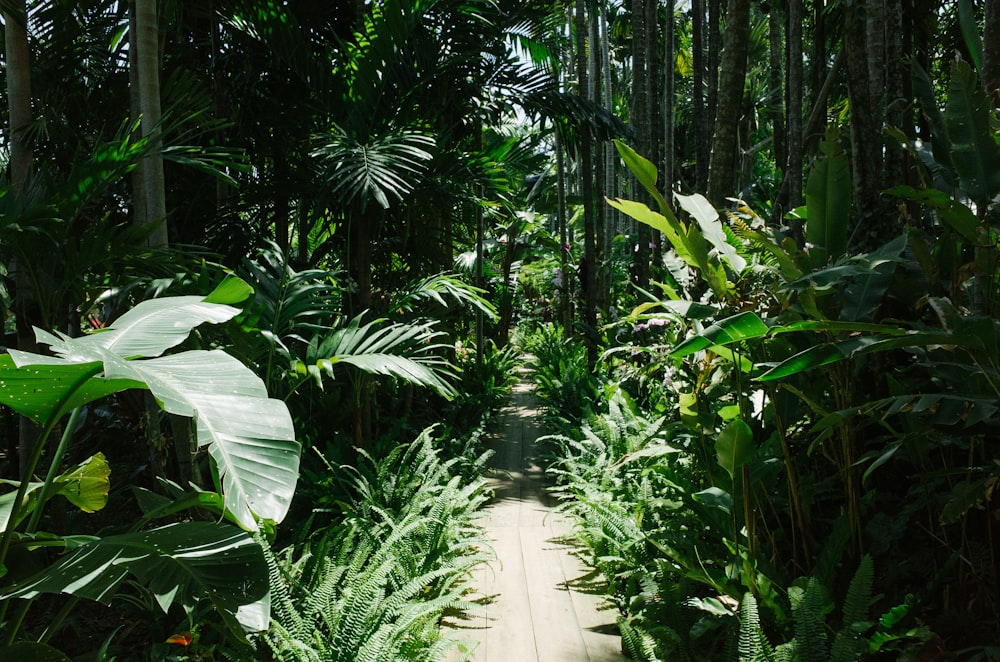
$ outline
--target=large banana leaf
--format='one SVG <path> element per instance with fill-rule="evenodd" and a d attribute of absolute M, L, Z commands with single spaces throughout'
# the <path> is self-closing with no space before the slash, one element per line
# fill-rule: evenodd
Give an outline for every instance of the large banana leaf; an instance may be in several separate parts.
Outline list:
<path fill-rule="evenodd" d="M 233 526 L 208 522 L 183 522 L 145 531 L 107 537 L 79 547 L 39 574 L 8 588 L 0 597 L 0 601 L 15 598 L 33 598 L 44 593 L 64 593 L 109 604 L 121 583 L 131 574 L 149 588 L 164 612 L 175 602 L 192 605 L 197 597 L 207 596 L 232 624 L 238 618 L 244 628 L 257 631 L 267 629 L 267 618 L 247 618 L 254 614 L 263 615 L 267 611 L 246 608 L 267 599 L 268 587 L 267 567 L 260 545 L 247 533 Z"/>
<path fill-rule="evenodd" d="M 248 530 L 256 530 L 255 516 L 279 522 L 287 512 L 297 483 L 300 446 L 295 440 L 292 420 L 285 404 L 279 400 L 268 398 L 263 382 L 238 360 L 219 350 L 209 351 L 191 351 L 146 361 L 124 361 L 110 355 L 105 362 L 106 375 L 114 379 L 130 379 L 144 383 L 167 412 L 195 418 L 198 445 L 207 448 L 217 467 L 228 511 Z"/>
<path fill-rule="evenodd" d="M 37 331 L 39 342 L 50 345 L 57 356 L 45 356 L 15 351 L 0 357 L 0 402 L 42 424 L 54 421 L 71 409 L 104 396 L 130 388 L 148 388 L 166 411 L 195 418 L 199 445 L 206 448 L 216 464 L 229 511 L 246 530 L 257 530 L 256 517 L 280 522 L 287 511 L 298 476 L 299 450 L 288 409 L 280 400 L 270 399 L 262 381 L 242 363 L 221 351 L 192 351 L 164 357 L 158 355 L 181 342 L 201 322 L 222 322 L 236 315 L 237 309 L 213 301 L 211 297 L 170 297 L 143 302 L 111 325 L 107 331 L 75 339 Z M 235 296 L 228 285 L 215 295 L 217 301 Z M 136 356 L 153 356 L 157 358 L 128 360 Z"/>

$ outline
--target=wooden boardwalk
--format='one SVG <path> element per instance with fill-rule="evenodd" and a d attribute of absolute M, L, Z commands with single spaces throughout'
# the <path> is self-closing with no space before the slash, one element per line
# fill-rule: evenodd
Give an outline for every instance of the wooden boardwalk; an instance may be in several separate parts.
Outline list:
<path fill-rule="evenodd" d="M 486 598 L 484 609 L 465 620 L 447 623 L 459 632 L 451 634 L 463 640 L 473 662 L 617 662 L 623 659 L 614 610 L 608 608 L 594 574 L 579 560 L 569 536 L 570 528 L 553 510 L 554 501 L 544 490 L 543 472 L 534 461 L 534 441 L 540 434 L 538 404 L 522 374 L 506 407 L 500 412 L 498 433 L 491 435 L 487 445 L 496 452 L 490 465 L 495 469 L 490 480 L 496 496 L 483 514 L 483 523 L 498 558 L 492 566 L 480 570 L 476 579 L 477 597 Z M 464 659 L 464 651 L 456 651 L 448 660 Z"/>

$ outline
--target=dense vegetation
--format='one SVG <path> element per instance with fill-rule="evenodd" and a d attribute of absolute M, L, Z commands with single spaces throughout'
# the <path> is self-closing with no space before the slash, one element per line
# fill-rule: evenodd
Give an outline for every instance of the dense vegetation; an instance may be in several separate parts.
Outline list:
<path fill-rule="evenodd" d="M 1000 533 L 996 500 L 1000 387 L 998 208 L 1000 197 L 1000 35 L 997 2 L 925 0 L 758 1 L 271 0 L 4 0 L 4 169 L 0 190 L 0 305 L 7 349 L 0 357 L 3 444 L 0 519 L 0 657 L 43 659 L 434 660 L 456 647 L 439 623 L 467 608 L 464 580 L 486 556 L 473 520 L 486 495 L 481 437 L 522 353 L 531 355 L 535 387 L 548 406 L 550 474 L 618 609 L 624 649 L 636 660 L 1000 659 Z"/>

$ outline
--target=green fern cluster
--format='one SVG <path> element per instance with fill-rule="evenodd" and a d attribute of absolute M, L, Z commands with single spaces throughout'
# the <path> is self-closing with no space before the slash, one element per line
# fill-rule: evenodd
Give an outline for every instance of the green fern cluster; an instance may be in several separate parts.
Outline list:
<path fill-rule="evenodd" d="M 464 484 L 452 471 L 456 461 L 441 461 L 428 430 L 414 442 L 398 449 L 382 461 L 370 460 L 350 475 L 357 497 L 342 505 L 341 521 L 312 535 L 304 542 L 268 555 L 271 572 L 272 627 L 263 638 L 277 660 L 319 662 L 381 662 L 395 660 L 437 660 L 456 643 L 441 637 L 438 625 L 444 612 L 472 608 L 462 600 L 465 580 L 474 567 L 487 560 L 473 517 L 486 498 L 484 480 Z"/>

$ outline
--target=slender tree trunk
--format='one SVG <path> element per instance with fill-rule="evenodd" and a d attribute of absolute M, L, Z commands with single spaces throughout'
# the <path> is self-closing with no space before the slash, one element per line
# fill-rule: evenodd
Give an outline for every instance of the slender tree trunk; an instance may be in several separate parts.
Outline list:
<path fill-rule="evenodd" d="M 906 43 L 906 37 L 909 31 L 904 26 L 913 18 L 904 14 L 904 0 L 885 0 L 885 16 L 886 22 L 885 72 L 886 80 L 884 113 L 886 125 L 902 130 L 905 135 L 912 137 L 912 123 L 909 119 L 912 115 L 906 112 L 909 100 L 913 98 L 908 67 L 906 62 L 910 53 L 910 44 Z M 906 183 L 906 165 L 908 156 L 904 150 L 891 148 L 886 151 L 885 182 L 888 186 L 897 185 Z"/>
<path fill-rule="evenodd" d="M 602 4 L 600 10 L 601 32 L 599 41 L 601 54 L 604 87 L 603 98 L 604 109 L 613 114 L 614 102 L 610 58 L 607 8 Z M 604 159 L 605 163 L 604 172 L 605 181 L 604 186 L 605 195 L 610 198 L 617 197 L 617 151 L 609 140 L 605 145 Z M 609 262 L 612 258 L 613 242 L 616 232 L 618 212 L 604 204 L 599 199 L 598 204 L 605 208 L 605 224 L 602 232 L 603 236 L 602 245 L 599 251 L 605 261 Z M 605 269 L 604 273 L 608 273 L 608 282 L 605 288 L 608 292 L 609 298 L 611 291 L 610 269 Z"/>
<path fill-rule="evenodd" d="M 788 66 L 787 104 L 788 154 L 786 170 L 789 174 L 788 208 L 793 209 L 802 205 L 804 156 L 803 115 L 803 38 L 802 27 L 804 20 L 803 0 L 788 0 L 787 58 Z"/>
<path fill-rule="evenodd" d="M 604 156 L 607 140 L 597 143 L 593 159 L 594 166 L 595 234 L 595 257 L 596 283 L 595 304 L 599 310 L 607 310 L 609 303 L 609 273 L 606 267 L 606 254 L 604 242 L 607 212 L 607 205 L 603 204 L 605 194 L 605 161 Z M 601 11 L 596 5 L 591 10 L 589 17 L 589 57 L 588 64 L 590 71 L 589 92 L 591 101 L 598 106 L 602 105 L 603 77 L 602 49 L 600 36 Z"/>
<path fill-rule="evenodd" d="M 135 49 L 139 89 L 139 100 L 142 134 L 154 142 L 159 141 L 161 113 L 160 104 L 159 59 L 159 38 L 156 0 L 135 0 L 135 29 L 132 44 Z M 144 158 L 140 166 L 143 170 L 143 189 L 141 193 L 145 202 L 146 224 L 157 224 L 147 239 L 150 246 L 165 246 L 168 242 L 164 178 L 162 156 L 156 150 Z"/>
<path fill-rule="evenodd" d="M 876 109 L 877 101 L 872 98 L 872 87 L 869 81 L 869 50 L 866 38 L 867 33 L 866 4 L 857 2 L 844 5 L 844 42 L 849 101 L 851 113 L 851 131 L 854 205 L 863 215 L 870 216 L 876 212 L 878 197 L 882 181 L 882 166 L 880 126 Z"/>
<path fill-rule="evenodd" d="M 985 15 L 983 45 L 982 73 L 984 88 L 990 96 L 995 108 L 1000 109 L 1000 3 L 995 0 L 986 0 L 985 5 Z"/>
<path fill-rule="evenodd" d="M 786 127 L 788 108 L 786 101 L 786 91 L 783 74 L 786 68 L 784 41 L 785 14 L 779 4 L 770 5 L 768 17 L 769 25 L 769 90 L 767 115 L 770 120 L 773 145 L 774 160 L 783 171 L 787 171 L 789 154 L 786 142 Z M 785 201 L 776 200 L 775 204 L 785 205 Z M 789 88 L 788 93 L 793 92 Z"/>
<path fill-rule="evenodd" d="M 711 128 L 707 121 L 707 115 L 705 111 L 705 51 L 704 44 L 705 22 L 705 0 L 692 0 L 691 5 L 692 27 L 692 100 L 694 132 L 695 176 L 695 188 L 703 192 L 707 187 L 709 159 L 709 132 Z"/>
<path fill-rule="evenodd" d="M 32 122 L 31 93 L 30 54 L 27 33 L 27 16 L 25 0 L 21 0 L 12 3 L 17 11 L 13 13 L 4 11 L 5 56 L 10 134 L 9 156 L 10 184 L 15 195 L 23 194 L 33 170 L 33 150 L 29 135 L 27 130 Z"/>
<path fill-rule="evenodd" d="M 648 73 L 647 59 L 648 53 L 647 43 L 646 4 L 645 0 L 632 0 L 632 56 L 633 60 L 632 87 L 632 122 L 636 136 L 636 152 L 650 159 L 650 132 L 648 122 L 650 117 L 647 79 Z M 633 272 L 636 285 L 644 290 L 648 288 L 650 275 L 649 270 L 651 234 L 651 228 L 645 224 L 639 224 L 637 234 L 637 248 L 633 254 Z M 645 191 L 637 197 L 645 199 Z"/>
<path fill-rule="evenodd" d="M 663 121 L 663 159 L 662 163 L 663 179 L 663 185 L 665 196 L 669 201 L 673 190 L 676 176 L 675 171 L 675 134 L 674 130 L 675 96 L 675 0 L 666 0 L 666 21 L 664 31 L 664 58 L 663 65 L 664 75 L 662 95 Z"/>
<path fill-rule="evenodd" d="M 731 194 L 735 179 L 733 170 L 736 163 L 739 114 L 744 92 L 744 79 L 746 74 L 750 21 L 750 0 L 729 0 L 724 48 L 722 58 L 719 86 L 718 104 L 709 173 L 708 198 L 717 207 L 725 207 L 725 197 Z"/>
<path fill-rule="evenodd" d="M 825 0 L 813 0 L 813 47 L 810 60 L 811 84 L 810 107 L 816 107 L 823 83 L 826 78 L 826 60 L 827 56 L 826 43 L 826 27 Z M 825 114 L 819 131 L 823 132 L 825 128 Z"/>
<path fill-rule="evenodd" d="M 596 238 L 596 218 L 594 206 L 593 153 L 590 127 L 585 123 L 581 123 L 579 130 L 579 141 L 581 193 L 583 198 L 584 244 L 584 257 L 580 266 L 583 291 L 583 321 L 586 328 L 585 344 L 587 348 L 588 363 L 592 370 L 596 366 L 598 350 L 594 337 L 597 323 L 596 311 L 597 267 Z M 587 23 L 585 10 L 586 6 L 585 0 L 577 0 L 575 18 L 576 40 L 576 61 L 578 77 L 578 94 L 584 95 L 589 85 L 587 49 Z"/>
<path fill-rule="evenodd" d="M 707 21 L 707 90 L 706 94 L 707 104 L 707 113 L 705 119 L 707 129 L 706 133 L 712 132 L 714 124 L 718 111 L 718 98 L 720 79 L 720 57 L 722 45 L 722 6 L 723 0 L 707 0 L 708 16 Z"/>
<path fill-rule="evenodd" d="M 28 130 L 32 122 L 30 53 L 27 34 L 28 17 L 25 0 L 12 3 L 11 11 L 4 11 L 5 59 L 10 134 L 9 163 L 11 194 L 17 199 L 23 199 L 29 186 L 33 168 L 33 149 Z M 28 271 L 29 266 L 22 257 L 15 257 L 8 270 L 15 282 L 14 305 L 18 348 L 24 351 L 33 351 L 37 348 L 32 326 L 41 323 L 38 303 Z M 38 437 L 38 428 L 27 418 L 19 416 L 18 435 L 18 478 L 25 481 L 28 462 Z"/>

